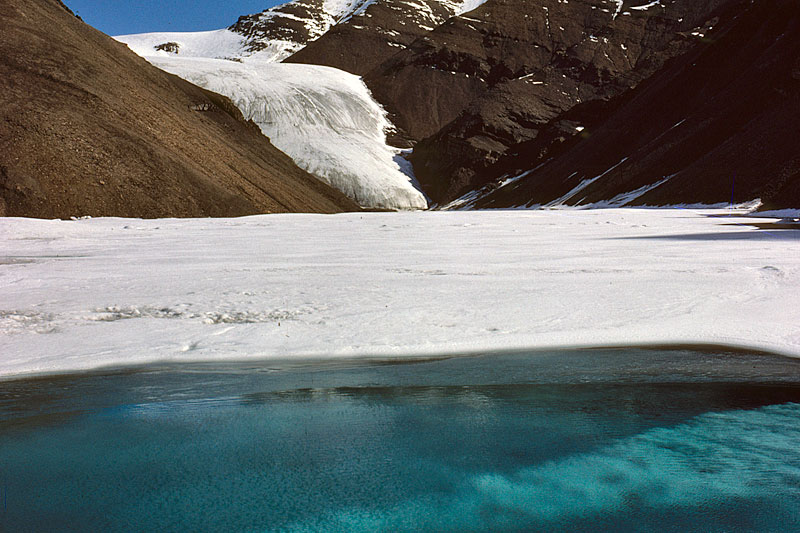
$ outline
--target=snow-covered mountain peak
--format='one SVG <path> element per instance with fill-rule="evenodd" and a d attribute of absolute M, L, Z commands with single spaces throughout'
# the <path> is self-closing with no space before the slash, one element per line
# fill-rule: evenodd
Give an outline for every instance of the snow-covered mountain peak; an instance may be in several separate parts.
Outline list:
<path fill-rule="evenodd" d="M 133 51 L 142 56 L 177 56 L 241 60 L 255 56 L 261 61 L 279 62 L 300 50 L 326 33 L 333 27 L 340 24 L 354 23 L 353 18 L 369 18 L 368 8 L 375 4 L 388 7 L 394 12 L 420 26 L 426 31 L 442 23 L 449 17 L 474 9 L 487 0 L 293 0 L 257 13 L 242 16 L 228 28 L 201 32 L 160 32 L 117 36 L 116 39 L 127 44 Z"/>

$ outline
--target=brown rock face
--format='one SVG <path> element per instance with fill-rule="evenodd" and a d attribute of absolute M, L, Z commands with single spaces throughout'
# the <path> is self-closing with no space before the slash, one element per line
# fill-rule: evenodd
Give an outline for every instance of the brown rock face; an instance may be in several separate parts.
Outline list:
<path fill-rule="evenodd" d="M 326 65 L 341 69 L 357 75 L 364 75 L 390 57 L 445 21 L 454 14 L 455 3 L 436 0 L 379 0 L 369 5 L 365 10 L 336 24 L 324 35 L 290 57 L 285 62 Z"/>
<path fill-rule="evenodd" d="M 768 207 L 799 207 L 800 203 L 800 79 L 797 73 L 800 50 L 800 11 L 795 0 L 764 0 L 735 6 L 735 16 L 724 16 L 693 50 L 673 60 L 632 91 L 601 106 L 581 105 L 546 124 L 538 138 L 512 147 L 501 161 L 486 170 L 482 178 L 489 182 L 474 207 L 501 207 L 542 204 L 559 199 L 570 205 L 608 200 L 633 191 L 641 192 L 628 205 L 651 204 L 740 202 L 760 197 Z M 565 123 L 588 125 L 580 135 L 564 136 Z M 600 177 L 570 197 L 566 198 L 582 181 Z M 651 190 L 642 189 L 659 182 L 663 183 Z"/>
<path fill-rule="evenodd" d="M 53 218 L 83 215 L 143 217 L 188 216 L 232 216 L 269 212 L 302 211 L 333 212 L 358 209 L 350 200 L 298 168 L 289 158 L 272 146 L 254 124 L 246 122 L 230 101 L 154 68 L 125 47 L 72 16 L 58 0 L 8 0 L 0 4 L 0 170 L 0 215 Z"/>
<path fill-rule="evenodd" d="M 299 47 L 316 38 L 329 28 L 332 21 L 330 16 L 323 9 L 324 0 L 295 0 L 258 13 L 241 16 L 229 29 L 244 36 L 246 43 L 245 50 L 252 52 L 257 52 L 265 48 L 271 40 L 281 40 L 294 43 Z"/>
<path fill-rule="evenodd" d="M 536 138 L 545 126 L 577 105 L 592 101 L 605 101 L 630 89 L 657 71 L 666 61 L 689 50 L 714 23 L 721 8 L 735 0 L 675 0 L 643 8 L 650 2 L 626 0 L 623 5 L 603 0 L 541 0 L 533 3 L 523 0 L 491 0 L 473 12 L 451 19 L 368 74 L 366 78 L 376 97 L 397 116 L 397 125 L 418 142 L 412 158 L 417 176 L 427 193 L 437 202 L 446 202 L 484 184 L 483 172 L 498 161 L 510 147 Z M 416 97 L 412 103 L 404 95 L 411 91 Z"/>

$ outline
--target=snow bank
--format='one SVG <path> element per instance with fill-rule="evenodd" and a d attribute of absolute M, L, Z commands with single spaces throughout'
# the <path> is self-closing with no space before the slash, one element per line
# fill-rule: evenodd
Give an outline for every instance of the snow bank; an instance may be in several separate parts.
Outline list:
<path fill-rule="evenodd" d="M 363 206 L 404 209 L 425 209 L 427 205 L 424 195 L 412 185 L 413 177 L 406 173 L 396 160 L 399 151 L 387 146 L 385 131 L 390 125 L 385 112 L 358 77 L 335 68 L 300 64 L 280 64 L 250 61 L 245 63 L 210 59 L 148 57 L 150 62 L 193 83 L 230 97 L 248 119 L 253 119 L 274 145 L 287 154 L 301 167 L 343 192 Z"/>
<path fill-rule="evenodd" d="M 331 215 L 272 215 L 234 219 L 162 220 L 98 219 L 69 221 L 0 218 L 0 375 L 54 372 L 160 361 L 356 356 L 364 355 L 402 357 L 527 348 L 682 343 L 711 343 L 759 348 L 800 356 L 800 308 L 796 301 L 800 286 L 800 231 L 760 229 L 747 224 L 769 222 L 775 219 L 715 216 L 727 211 L 609 209 L 603 210 L 378 213 Z"/>

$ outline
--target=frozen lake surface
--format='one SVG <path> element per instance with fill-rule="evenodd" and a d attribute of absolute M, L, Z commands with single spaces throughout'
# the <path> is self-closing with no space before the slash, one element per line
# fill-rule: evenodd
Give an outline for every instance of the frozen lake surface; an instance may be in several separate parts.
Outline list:
<path fill-rule="evenodd" d="M 48 373 L 157 362 L 379 356 L 407 357 L 517 349 L 656 344 L 723 344 L 800 355 L 800 230 L 771 224 L 776 219 L 734 216 L 727 210 L 653 209 L 608 209 L 600 210 L 380 213 L 325 215 L 271 215 L 229 219 L 160 220 L 100 219 L 65 221 L 0 218 L 0 376 Z"/>
<path fill-rule="evenodd" d="M 785 531 L 800 528 L 800 361 L 776 356 L 735 353 L 629 349 L 552 351 L 421 360 L 403 364 L 387 359 L 164 364 L 77 375 L 0 382 L 0 528 L 9 531 L 170 531 L 491 531 L 540 530 Z"/>

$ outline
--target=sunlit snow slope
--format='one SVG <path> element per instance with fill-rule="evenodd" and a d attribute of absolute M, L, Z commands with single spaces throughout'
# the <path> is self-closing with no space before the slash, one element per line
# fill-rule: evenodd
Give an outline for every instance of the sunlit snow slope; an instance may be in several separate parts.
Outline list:
<path fill-rule="evenodd" d="M 230 97 L 248 119 L 253 119 L 276 147 L 289 155 L 298 165 L 346 194 L 364 207 L 407 209 L 427 208 L 425 197 L 411 183 L 412 178 L 401 170 L 397 151 L 385 144 L 385 131 L 390 125 L 382 108 L 372 98 L 368 90 L 358 77 L 333 68 L 308 65 L 280 64 L 257 61 L 239 62 L 200 58 L 148 57 L 152 63 L 193 83 Z"/>

